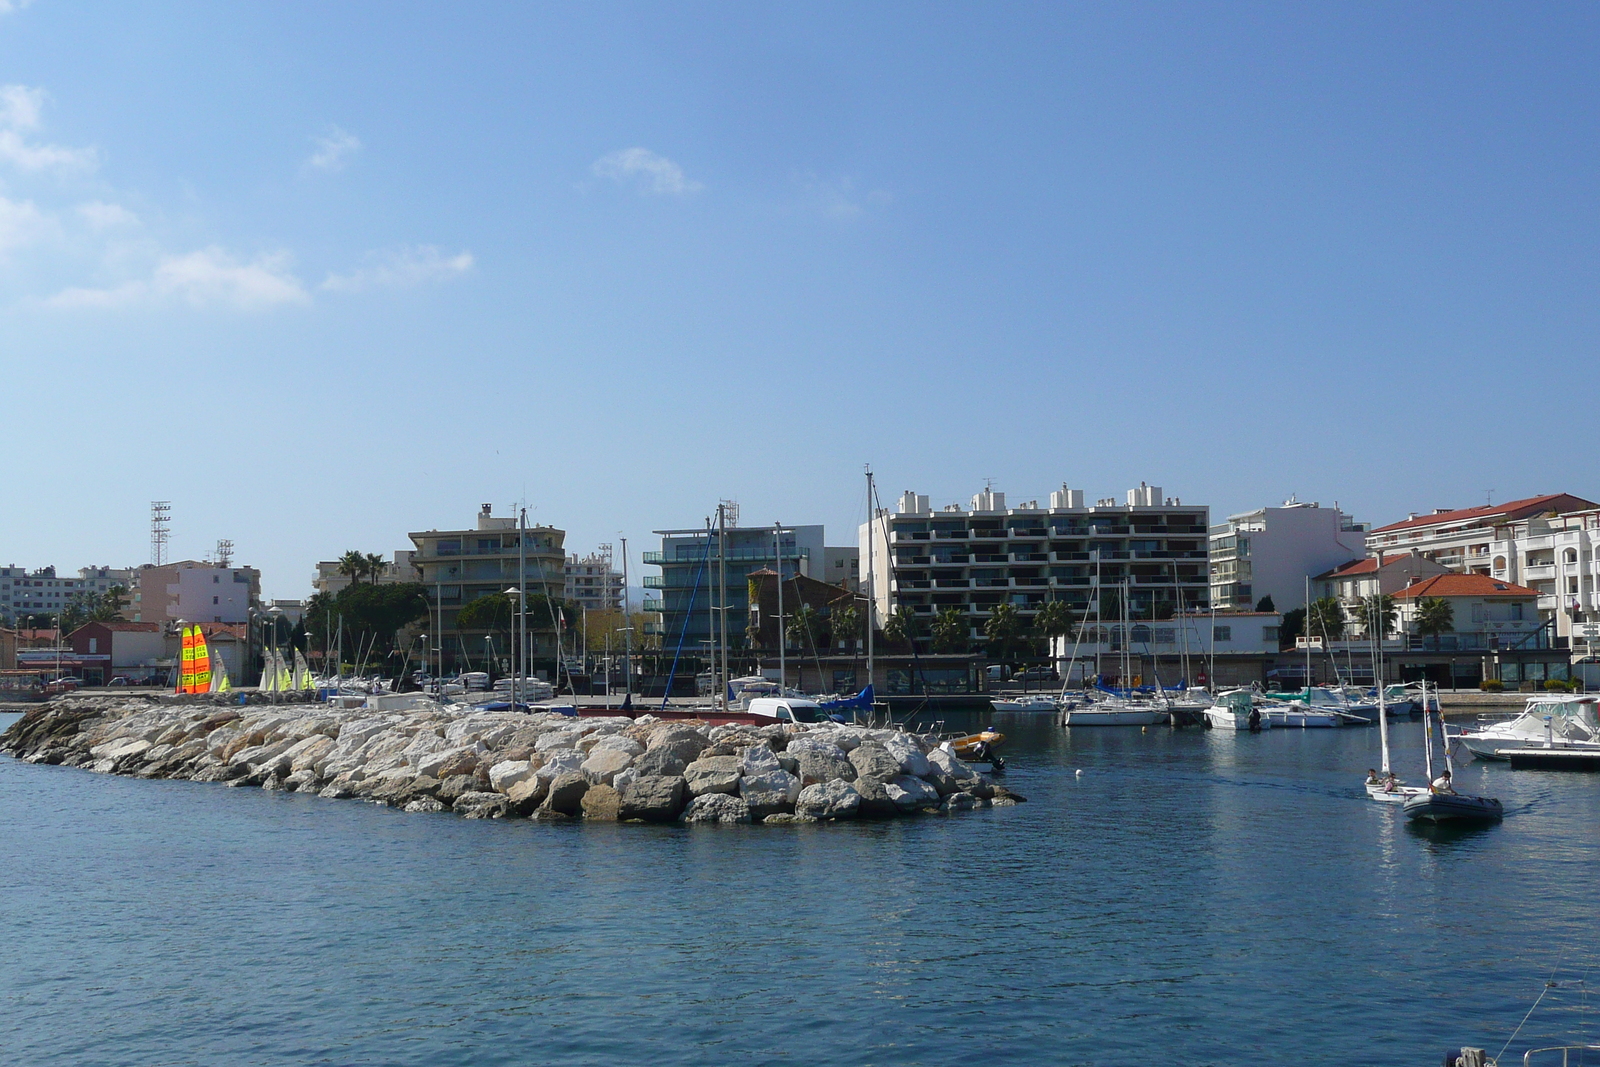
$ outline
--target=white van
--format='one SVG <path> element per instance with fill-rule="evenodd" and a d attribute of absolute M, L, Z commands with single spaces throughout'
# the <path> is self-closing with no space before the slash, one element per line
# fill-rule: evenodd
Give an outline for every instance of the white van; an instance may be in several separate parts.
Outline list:
<path fill-rule="evenodd" d="M 800 698 L 782 697 L 760 697 L 749 700 L 748 710 L 750 714 L 777 722 L 816 723 L 830 721 L 828 716 L 815 701 Z"/>

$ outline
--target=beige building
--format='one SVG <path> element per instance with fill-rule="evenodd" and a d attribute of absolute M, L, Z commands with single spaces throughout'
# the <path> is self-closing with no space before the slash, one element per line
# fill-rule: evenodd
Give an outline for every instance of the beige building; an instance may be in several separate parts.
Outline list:
<path fill-rule="evenodd" d="M 340 572 L 341 560 L 318 561 L 313 584 L 316 591 L 330 596 L 335 595 L 351 585 L 353 580 L 349 575 Z M 411 562 L 412 550 L 396 550 L 392 561 L 386 562 L 375 580 L 376 584 L 395 584 L 418 581 L 417 573 Z M 374 578 L 368 577 L 362 581 L 372 582 Z"/>
<path fill-rule="evenodd" d="M 530 595 L 540 594 L 559 600 L 565 591 L 565 532 L 548 526 L 529 526 L 519 535 L 516 518 L 492 516 L 491 504 L 483 504 L 474 529 L 414 531 L 408 535 L 415 548 L 409 560 L 426 589 L 435 614 L 445 632 L 455 631 L 455 618 L 463 606 L 480 597 L 519 585 L 519 560 L 526 558 L 526 570 L 522 574 Z M 519 537 L 526 537 L 526 546 L 519 545 Z"/>
<path fill-rule="evenodd" d="M 614 565 L 611 544 L 602 544 L 597 551 L 583 558 L 573 555 L 566 558 L 564 582 L 566 599 L 575 602 L 588 611 L 621 611 L 623 606 L 623 575 Z"/>
<path fill-rule="evenodd" d="M 151 622 L 166 625 L 182 620 L 192 623 L 245 623 L 260 602 L 260 571 L 250 567 L 219 566 L 208 562 L 188 560 L 162 566 L 144 565 L 133 571 L 130 600 L 122 613 L 133 622 Z"/>

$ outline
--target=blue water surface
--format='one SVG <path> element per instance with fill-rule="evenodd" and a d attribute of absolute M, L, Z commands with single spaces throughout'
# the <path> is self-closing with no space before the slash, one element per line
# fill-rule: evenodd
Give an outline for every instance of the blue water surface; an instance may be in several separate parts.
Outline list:
<path fill-rule="evenodd" d="M 815 827 L 665 827 L 478 821 L 211 784 L 125 779 L 0 759 L 0 1060 L 23 1065 L 536 1064 L 1437 1064 L 1446 1047 L 1475 1044 L 1497 1053 L 1541 992 L 1545 995 L 1502 1062 L 1534 1044 L 1600 1039 L 1585 980 L 1600 952 L 1596 902 L 1600 777 L 1473 764 L 1459 772 L 1460 788 L 1503 798 L 1505 823 L 1473 831 L 1420 831 L 1360 789 L 1379 747 L 1375 729 L 1234 732 L 1052 727 L 1044 718 L 995 716 L 1010 736 L 1007 783 L 1031 802 L 953 817 Z M 1396 728 L 1397 767 L 1420 765 L 1420 725 Z"/>

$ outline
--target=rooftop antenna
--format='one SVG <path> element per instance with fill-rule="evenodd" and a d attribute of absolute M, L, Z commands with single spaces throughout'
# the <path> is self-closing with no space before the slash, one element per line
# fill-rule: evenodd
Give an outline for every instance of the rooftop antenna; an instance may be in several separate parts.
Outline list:
<path fill-rule="evenodd" d="M 1492 489 L 1485 489 L 1485 507 L 1492 506 L 1492 493 L 1496 490 Z"/>
<path fill-rule="evenodd" d="M 152 501 L 150 507 L 151 539 L 151 562 L 153 566 L 163 566 L 167 559 L 167 547 L 170 536 L 170 518 L 171 506 L 170 501 Z"/>
<path fill-rule="evenodd" d="M 719 500 L 719 504 L 722 508 L 725 525 L 736 529 L 739 525 L 740 511 L 737 500 Z"/>
<path fill-rule="evenodd" d="M 216 545 L 215 554 L 215 565 L 220 568 L 230 568 L 233 554 L 234 542 L 230 539 L 219 539 Z"/>

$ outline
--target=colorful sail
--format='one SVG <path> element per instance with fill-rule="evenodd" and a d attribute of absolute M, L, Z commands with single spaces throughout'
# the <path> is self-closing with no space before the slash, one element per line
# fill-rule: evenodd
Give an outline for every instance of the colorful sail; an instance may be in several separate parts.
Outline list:
<path fill-rule="evenodd" d="M 215 693 L 223 693 L 230 692 L 232 688 L 228 670 L 224 659 L 219 653 L 213 660 L 209 691 Z"/>
<path fill-rule="evenodd" d="M 191 682 L 188 692 L 193 693 L 209 692 L 211 686 L 212 670 L 209 647 L 199 626 L 193 628 L 194 635 L 193 648 L 194 652 Z"/>
<path fill-rule="evenodd" d="M 194 643 L 199 628 L 184 626 L 181 630 L 180 652 L 178 677 L 175 693 L 182 694 L 192 692 L 194 675 L 195 653 Z"/>
<path fill-rule="evenodd" d="M 281 653 L 275 653 L 276 663 L 276 690 L 282 692 L 287 692 L 293 689 L 293 678 L 292 673 L 285 659 Z"/>

